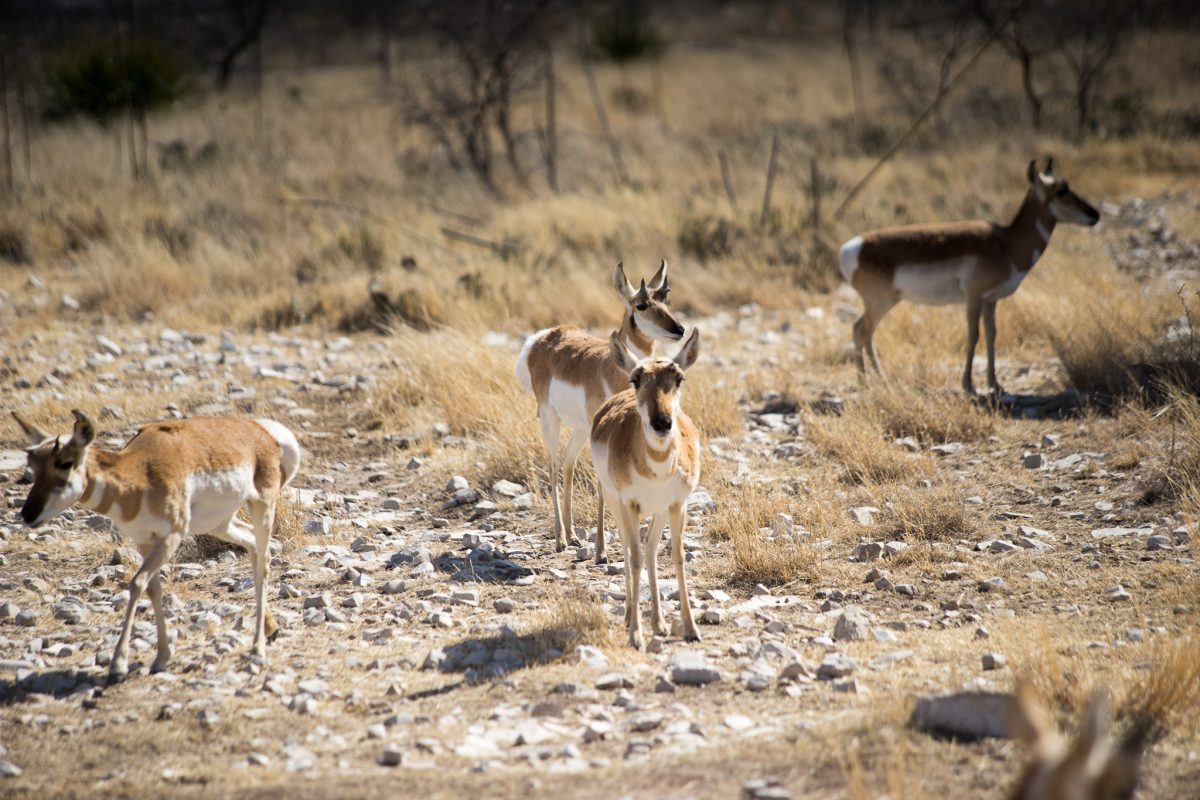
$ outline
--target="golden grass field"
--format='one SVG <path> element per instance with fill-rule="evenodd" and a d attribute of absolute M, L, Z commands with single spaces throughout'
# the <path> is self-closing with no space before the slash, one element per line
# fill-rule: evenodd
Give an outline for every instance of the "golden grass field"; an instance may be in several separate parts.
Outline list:
<path fill-rule="evenodd" d="M 1108 693 L 1119 730 L 1135 710 L 1150 706 L 1167 731 L 1145 756 L 1142 797 L 1183 798 L 1200 795 L 1200 587 L 1195 526 L 1200 517 L 1200 403 L 1185 391 L 1099 402 L 1066 419 L 1020 419 L 966 400 L 958 390 L 964 334 L 961 308 L 896 307 L 875 339 L 891 380 L 858 383 L 849 341 L 859 299 L 837 280 L 836 246 L 854 234 L 884 224 L 980 217 L 1007 221 L 1021 200 L 1027 161 L 1050 153 L 1075 190 L 1106 214 L 1096 230 L 1061 226 L 1038 268 L 999 310 L 998 371 L 1008 391 L 1039 396 L 1122 385 L 1139 364 L 1162 356 L 1169 330 L 1186 346 L 1197 289 L 1194 256 L 1132 272 L 1116 263 L 1145 224 L 1132 205 L 1140 197 L 1181 243 L 1200 240 L 1200 141 L 1140 133 L 1121 139 L 1034 134 L 1016 121 L 973 118 L 966 99 L 948 103 L 942 136 L 928 130 L 887 166 L 837 222 L 830 213 L 875 159 L 856 139 L 847 69 L 834 31 L 818 28 L 799 41 L 683 39 L 663 56 L 663 113 L 608 104 L 633 184 L 619 188 L 573 53 L 559 55 L 560 195 L 545 187 L 534 141 L 524 153 L 531 189 L 502 173 L 498 198 L 452 168 L 366 66 L 267 72 L 260 132 L 252 95 L 201 96 L 151 120 L 153 142 L 217 143 L 211 164 L 154 172 L 137 186 L 114 163 L 112 133 L 78 122 L 36 132 L 32 180 L 0 203 L 0 235 L 19 238 L 31 263 L 0 265 L 0 397 L 38 423 L 64 428 L 71 408 L 121 407 L 104 434 L 119 440 L 175 404 L 184 413 L 225 398 L 240 368 L 186 359 L 169 366 L 193 380 L 173 383 L 86 362 L 98 334 L 155 348 L 162 327 L 253 346 L 293 348 L 316 371 L 369 375 L 359 391 L 339 393 L 266 380 L 245 412 L 279 414 L 293 398 L 316 411 L 299 432 L 307 454 L 298 487 L 350 494 L 364 463 L 377 462 L 403 506 L 435 515 L 450 474 L 482 487 L 507 478 L 535 492 L 534 511 L 505 516 L 503 526 L 532 543 L 535 572 L 566 571 L 553 585 L 484 588 L 484 600 L 515 596 L 531 665 L 514 678 L 448 688 L 445 675 L 417 670 L 428 646 L 476 635 L 486 616 L 446 633 L 411 622 L 383 659 L 400 663 L 401 698 L 365 696 L 316 718 L 280 707 L 237 728 L 247 694 L 231 699 L 225 729 L 200 729 L 189 714 L 152 722 L 163 702 L 188 703 L 187 682 L 157 683 L 140 674 L 105 694 L 82 731 L 78 700 L 0 704 L 0 742 L 25 775 L 0 782 L 0 796 L 337 796 L 566 794 L 583 797 L 733 797 L 749 778 L 771 777 L 805 798 L 1003 797 L 1024 758 L 1014 742 L 958 744 L 934 740 L 905 726 L 914 697 L 972 686 L 1007 691 L 1027 673 L 1067 728 L 1093 690 Z M 706 436 L 703 479 L 717 509 L 693 521 L 704 554 L 690 564 L 692 592 L 719 588 L 744 601 L 759 583 L 807 604 L 789 617 L 789 642 L 816 663 L 823 651 L 807 639 L 828 633 L 817 590 L 862 591 L 869 566 L 847 560 L 860 538 L 907 541 L 908 549 L 879 566 L 918 595 L 875 594 L 862 603 L 881 618 L 933 620 L 901 635 L 914 658 L 861 678 L 869 694 L 747 692 L 736 681 L 662 698 L 652 692 L 661 657 L 627 650 L 618 617 L 589 606 L 599 574 L 553 553 L 545 458 L 533 405 L 511 374 L 521 335 L 564 322 L 606 332 L 621 312 L 608 282 L 614 262 L 647 277 L 665 256 L 671 266 L 672 308 L 704 331 L 700 364 L 689 374 L 684 405 Z M 379 766 L 360 729 L 381 710 L 437 720 L 446 743 L 499 703 L 539 703 L 556 683 L 594 679 L 570 660 L 544 657 L 589 642 L 636 679 L 635 696 L 647 707 L 683 702 L 698 715 L 744 714 L 779 722 L 762 736 L 711 732 L 707 746 L 630 760 L 616 742 L 602 742 L 583 780 L 520 761 L 478 774 L 446 744 L 397 774 Z M 14 576 L 79 580 L 110 555 L 112 540 L 88 529 L 38 540 L 19 528 L 11 508 L 5 589 L 21 607 L 42 601 Z M 1138 36 L 1112 81 L 1156 110 L 1183 105 L 1197 92 L 1187 33 Z M 339 754 L 307 774 L 227 769 L 249 750 L 321 724 L 347 738 Z M 339 520 L 328 538 L 305 535 L 298 501 L 279 515 L 283 557 L 297 562 L 307 544 L 347 544 L 363 532 Z M 972 548 L 1021 524 L 1051 530 L 1056 545 L 1047 555 L 976 553 Z M 316 669 L 338 636 L 303 631 L 273 644 L 272 661 Z M 1091 539 L 1095 527 L 1191 527 L 1169 552 L 1145 553 L 1141 541 Z M 907 119 L 868 69 L 867 102 L 879 127 L 897 137 Z M 650 67 L 596 67 L 606 97 L 622 86 L 650 92 Z M 772 132 L 782 143 L 771 220 L 757 220 Z M 815 158 L 825 187 L 821 230 L 810 229 L 810 161 Z M 993 53 L 967 79 L 958 99 L 1009 71 Z M 705 625 L 707 652 L 723 657 L 744 632 Z M 395 442 L 440 423 L 466 444 L 449 448 L 428 435 L 402 451 Z M 590 467 L 583 468 L 575 523 L 595 524 Z M 722 188 L 717 152 L 728 152 L 741 211 L 733 212 Z M 1049 461 L 1086 452 L 1077 466 L 1028 471 L 1023 455 L 1042 452 Z M 443 226 L 506 245 L 507 255 L 444 237 Z M 724 223 L 734 234 L 706 259 L 695 248 Z M 7 658 L 17 658 L 26 633 L 0 622 Z M 975 593 L 976 582 L 997 575 L 1010 587 L 1000 597 Z M 876 641 L 841 648 L 864 664 L 881 653 Z M 1007 654 L 1004 670 L 980 672 L 983 651 Z M 0 450 L 19 446 L 18 428 L 0 421 Z M 357 678 L 337 667 L 327 679 L 351 695 Z M 419 75 L 425 55 L 416 47 L 398 74 Z M 1109 604 L 1102 591 L 1121 583 L 1134 601 Z M 529 129 L 538 99 L 521 103 L 517 128 Z M 791 514 L 793 536 L 770 535 L 779 514 Z M 334 358 L 319 344 L 343 336 L 351 343 Z M 380 315 L 367 287 L 387 294 L 390 313 Z M 856 523 L 850 508 L 875 506 L 871 524 Z M 171 580 L 181 598 L 214 596 Z M 951 618 L 938 609 L 955 597 L 968 599 Z M 965 446 L 947 457 L 928 449 L 951 441 Z M 988 87 L 1006 97 L 1017 87 L 1003 80 Z M 64 629 L 44 615 L 37 634 Z M 3 487 L 21 498 L 14 472 Z"/>

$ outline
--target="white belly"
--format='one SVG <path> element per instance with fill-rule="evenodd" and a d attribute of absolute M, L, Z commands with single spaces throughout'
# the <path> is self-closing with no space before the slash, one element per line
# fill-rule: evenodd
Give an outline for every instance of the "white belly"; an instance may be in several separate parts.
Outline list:
<path fill-rule="evenodd" d="M 983 293 L 983 299 L 990 302 L 1007 297 L 1013 294 L 1019 286 L 1027 273 L 1014 268 L 1005 282 L 994 288 Z"/>
<path fill-rule="evenodd" d="M 259 495 L 253 483 L 254 469 L 250 464 L 230 470 L 194 475 L 188 479 L 191 492 L 191 524 L 190 529 L 192 533 L 205 533 L 226 524 L 244 502 Z"/>
<path fill-rule="evenodd" d="M 555 378 L 551 378 L 548 394 L 548 402 L 560 418 L 563 424 L 572 429 L 591 430 L 591 418 L 588 412 L 586 395 L 584 387 L 568 383 Z"/>
<path fill-rule="evenodd" d="M 634 473 L 631 484 L 620 489 L 611 481 L 609 470 L 609 451 L 606 444 L 593 444 L 592 457 L 597 477 L 607 497 L 615 499 L 620 504 L 635 503 L 640 507 L 643 517 L 666 513 L 672 505 L 684 505 L 691 492 L 686 476 L 677 472 L 670 472 L 669 461 L 661 464 L 663 478 L 648 479 Z M 658 465 L 651 462 L 652 469 Z"/>
<path fill-rule="evenodd" d="M 919 265 L 903 265 L 897 268 L 893 281 L 894 288 L 903 298 L 919 304 L 928 305 L 941 305 L 965 302 L 967 288 L 975 268 L 975 259 L 959 259 L 961 260 Z"/>

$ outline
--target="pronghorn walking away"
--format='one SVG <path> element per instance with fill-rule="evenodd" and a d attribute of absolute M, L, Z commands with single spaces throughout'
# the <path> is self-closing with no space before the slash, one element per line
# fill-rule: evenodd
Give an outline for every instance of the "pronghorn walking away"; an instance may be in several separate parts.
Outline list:
<path fill-rule="evenodd" d="M 632 387 L 613 396 L 597 412 L 591 430 L 592 455 L 599 483 L 617 518 L 625 564 L 626 596 L 626 620 L 631 646 L 644 649 L 640 615 L 640 586 L 643 563 L 647 566 L 651 599 L 651 621 L 653 633 L 664 637 L 668 633 L 661 613 L 657 579 L 657 550 L 665 524 L 670 521 L 673 559 L 677 572 L 683 639 L 696 642 L 700 638 L 693 619 L 687 594 L 682 536 L 686 520 L 686 501 L 700 480 L 700 441 L 696 427 L 680 407 L 684 372 L 695 363 L 699 349 L 699 329 L 695 329 L 674 359 L 634 356 L 614 332 L 610 342 L 613 361 L 627 375 Z M 640 534 L 640 521 L 648 515 L 652 517 L 645 545 L 645 562 Z"/>
<path fill-rule="evenodd" d="M 1048 712 L 1040 702 L 1031 684 L 1023 679 L 1018 685 L 1009 721 L 1011 733 L 1027 747 L 1030 760 L 1011 795 L 1012 800 L 1124 800 L 1133 796 L 1142 751 L 1153 734 L 1154 726 L 1146 720 L 1135 719 L 1129 731 L 1120 742 L 1114 742 L 1109 732 L 1107 710 L 1102 695 L 1097 694 L 1089 701 L 1080 732 L 1072 743 L 1063 742 Z"/>
<path fill-rule="evenodd" d="M 119 453 L 91 447 L 97 428 L 87 416 L 76 409 L 73 433 L 57 436 L 44 432 L 12 412 L 29 439 L 28 463 L 35 480 L 20 513 L 28 527 L 38 527 L 76 503 L 111 518 L 116 528 L 136 545 L 144 560 L 130 583 L 124 623 L 109 667 L 110 676 L 118 681 L 126 675 L 128 642 L 139 597 L 146 590 L 157 617 L 157 655 L 150 671 L 164 670 L 171 655 L 162 602 L 161 567 L 167 563 L 186 534 L 203 532 L 243 547 L 251 554 L 256 600 L 255 656 L 265 660 L 265 641 L 277 628 L 265 600 L 271 530 L 279 491 L 296 476 L 301 450 L 293 433 L 274 421 L 231 418 L 199 418 L 159 422 L 144 426 Z M 245 503 L 253 523 L 249 525 L 235 516 Z"/>
<path fill-rule="evenodd" d="M 541 430 L 549 455 L 549 476 L 552 492 L 556 549 L 562 551 L 574 537 L 572 502 L 575 463 L 588 438 L 594 415 L 604 402 L 627 384 L 627 374 L 613 361 L 608 342 L 570 325 L 543 330 L 529 337 L 520 353 L 515 370 L 520 383 L 536 396 Z M 669 290 L 667 264 L 664 260 L 648 285 L 644 279 L 636 291 L 627 281 L 622 264 L 618 263 L 613 274 L 613 287 L 626 304 L 623 320 L 615 335 L 638 359 L 653 355 L 656 341 L 680 341 L 685 331 L 669 311 Z M 599 493 L 595 563 L 606 562 L 603 494 Z M 565 449 L 560 446 L 560 428 L 564 425 L 571 433 Z M 563 492 L 560 504 L 559 471 L 563 473 Z"/>
<path fill-rule="evenodd" d="M 986 336 L 988 388 L 997 395 L 1002 393 L 995 374 L 996 302 L 1014 293 L 1046 249 L 1056 222 L 1092 226 L 1100 220 L 1098 211 L 1070 190 L 1066 180 L 1054 175 L 1051 159 L 1041 174 L 1032 160 L 1026 172 L 1030 187 L 1019 210 L 1010 225 L 980 221 L 904 226 L 877 230 L 849 240 L 839 249 L 840 271 L 863 298 L 864 310 L 853 328 L 858 370 L 864 371 L 864 350 L 875 370 L 880 371 L 873 345 L 874 330 L 889 310 L 903 298 L 924 305 L 965 303 L 967 311 L 967 349 L 962 384 L 967 394 L 973 394 L 972 367 L 981 316 Z"/>

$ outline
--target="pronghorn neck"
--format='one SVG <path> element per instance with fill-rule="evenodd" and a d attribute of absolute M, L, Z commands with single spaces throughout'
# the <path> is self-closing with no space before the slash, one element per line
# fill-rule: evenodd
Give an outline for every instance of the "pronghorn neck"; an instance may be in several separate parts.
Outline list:
<path fill-rule="evenodd" d="M 76 504 L 103 515 L 108 515 L 114 503 L 131 492 L 141 494 L 140 490 L 127 486 L 115 473 L 114 467 L 120 458 L 118 454 L 100 450 L 95 448 L 89 448 L 85 468 L 85 489 Z"/>
<path fill-rule="evenodd" d="M 622 342 L 635 356 L 639 360 L 653 356 L 655 349 L 655 341 L 638 326 L 631 311 L 627 309 L 625 313 L 619 333 Z"/>
<path fill-rule="evenodd" d="M 1056 222 L 1047 205 L 1039 199 L 1035 190 L 1031 187 L 1011 224 L 1007 227 L 1010 249 L 1014 267 L 1021 272 L 1026 272 L 1032 269 L 1047 247 Z"/>

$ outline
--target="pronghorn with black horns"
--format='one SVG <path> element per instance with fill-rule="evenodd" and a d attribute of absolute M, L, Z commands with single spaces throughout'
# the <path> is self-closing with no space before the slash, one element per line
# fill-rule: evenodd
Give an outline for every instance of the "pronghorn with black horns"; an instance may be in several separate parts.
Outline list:
<path fill-rule="evenodd" d="M 839 249 L 840 272 L 863 298 L 864 310 L 852 328 L 859 372 L 865 369 L 864 352 L 877 372 L 879 368 L 872 339 L 879 322 L 895 304 L 904 299 L 926 305 L 965 303 L 967 312 L 967 350 L 962 385 L 967 394 L 973 394 L 972 367 L 981 316 L 985 331 L 989 390 L 997 395 L 1003 394 L 995 373 L 996 302 L 1014 293 L 1045 251 L 1057 222 L 1093 227 L 1099 220 L 1099 212 L 1070 189 L 1066 180 L 1053 174 L 1052 159 L 1048 159 L 1045 172 L 1039 172 L 1033 160 L 1026 171 L 1030 187 L 1013 221 L 1008 226 L 983 220 L 884 228 L 850 239 Z"/>
<path fill-rule="evenodd" d="M 150 671 L 165 670 L 171 654 L 164 612 L 160 568 L 168 563 L 185 535 L 203 532 L 243 547 L 251 554 L 256 604 L 256 623 L 253 645 L 254 656 L 265 660 L 265 643 L 277 627 L 265 601 L 269 546 L 277 498 L 299 469 L 301 449 L 293 433 L 274 421 L 233 418 L 196 418 L 147 424 L 117 453 L 92 447 L 97 428 L 87 415 L 75 409 L 74 431 L 57 437 L 44 431 L 12 412 L 28 439 L 28 463 L 34 483 L 20 513 L 28 527 L 40 526 L 76 503 L 112 519 L 114 526 L 137 547 L 144 560 L 130 582 L 124 621 L 108 672 L 117 681 L 128 673 L 127 650 L 140 593 L 148 592 L 157 620 L 157 654 Z M 250 510 L 250 525 L 235 516 L 244 504 Z"/>
<path fill-rule="evenodd" d="M 601 489 L 616 516 L 624 554 L 626 590 L 626 621 L 630 644 L 639 650 L 645 647 L 640 618 L 640 585 L 643 562 L 647 568 L 651 601 L 651 628 L 656 635 L 666 636 L 668 631 L 661 613 L 657 579 L 657 551 L 665 524 L 670 520 L 672 553 L 677 575 L 683 639 L 696 642 L 700 639 L 691 611 L 687 593 L 682 536 L 686 520 L 686 502 L 700 481 L 700 436 L 694 423 L 680 408 L 684 372 L 695 363 L 699 350 L 699 329 L 695 329 L 674 358 L 636 357 L 615 333 L 610 341 L 613 362 L 626 374 L 631 387 L 610 398 L 595 415 L 591 431 L 592 456 Z M 640 537 L 640 523 L 645 516 L 652 516 L 644 549 Z"/>
<path fill-rule="evenodd" d="M 556 550 L 562 551 L 574 536 L 572 505 L 574 469 L 578 455 L 587 443 L 594 415 L 606 400 L 627 385 L 627 375 L 612 359 L 608 341 L 574 326 L 560 326 L 535 333 L 527 339 L 517 361 L 516 374 L 520 384 L 536 396 L 541 430 L 549 455 L 549 477 L 552 493 Z M 685 331 L 669 310 L 668 268 L 665 259 L 648 284 L 644 279 L 636 291 L 628 282 L 621 262 L 613 271 L 613 287 L 626 305 L 621 324 L 615 335 L 638 359 L 652 355 L 657 341 L 679 341 Z M 597 564 L 607 561 L 604 531 L 604 498 L 599 497 L 595 560 Z M 560 430 L 564 425 L 571 433 L 565 448 L 560 446 Z M 559 492 L 559 471 L 563 474 L 562 501 Z"/>

